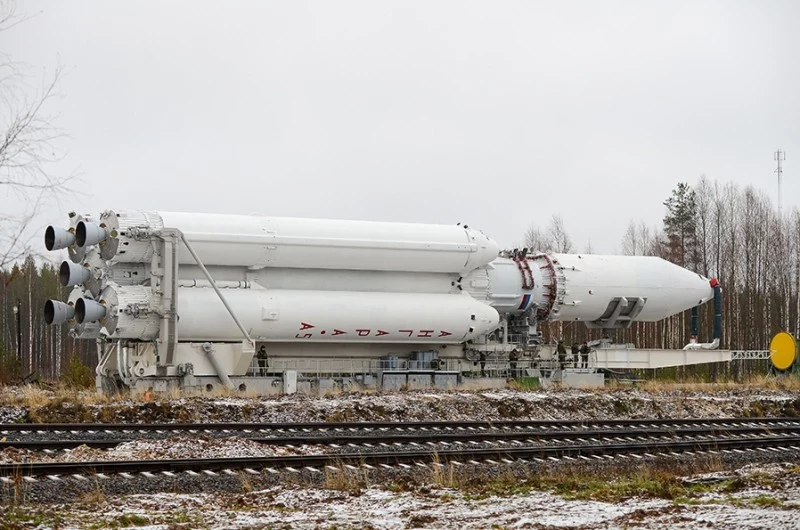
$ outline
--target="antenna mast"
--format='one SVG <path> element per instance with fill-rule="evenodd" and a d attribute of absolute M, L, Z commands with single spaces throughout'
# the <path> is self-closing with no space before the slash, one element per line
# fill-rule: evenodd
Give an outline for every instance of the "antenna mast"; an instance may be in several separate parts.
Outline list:
<path fill-rule="evenodd" d="M 782 163 L 785 159 L 785 152 L 779 149 L 774 153 L 774 158 L 777 162 L 777 168 L 775 171 L 778 177 L 778 214 L 780 219 L 782 220 L 782 174 L 783 170 L 782 167 Z"/>

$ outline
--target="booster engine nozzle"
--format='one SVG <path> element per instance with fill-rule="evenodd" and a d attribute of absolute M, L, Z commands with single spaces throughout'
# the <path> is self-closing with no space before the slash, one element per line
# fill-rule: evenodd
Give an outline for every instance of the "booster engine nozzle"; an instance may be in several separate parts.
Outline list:
<path fill-rule="evenodd" d="M 95 322 L 105 318 L 107 311 L 107 307 L 104 305 L 87 298 L 79 298 L 75 305 L 75 317 L 78 323 L 81 324 L 88 322 Z"/>
<path fill-rule="evenodd" d="M 55 324 L 62 324 L 73 318 L 75 314 L 75 307 L 70 304 L 55 300 L 46 300 L 44 310 L 46 324 L 50 325 Z"/>
<path fill-rule="evenodd" d="M 74 233 L 68 230 L 50 225 L 45 229 L 45 246 L 48 251 L 63 249 L 68 247 L 74 245 L 76 241 L 76 237 Z"/>
<path fill-rule="evenodd" d="M 59 269 L 59 279 L 61 284 L 66 287 L 69 286 L 79 285 L 91 279 L 91 272 L 87 267 L 67 261 L 63 261 Z"/>
<path fill-rule="evenodd" d="M 103 225 L 93 222 L 82 221 L 77 224 L 75 237 L 77 245 L 82 248 L 100 243 L 109 237 L 109 230 Z"/>

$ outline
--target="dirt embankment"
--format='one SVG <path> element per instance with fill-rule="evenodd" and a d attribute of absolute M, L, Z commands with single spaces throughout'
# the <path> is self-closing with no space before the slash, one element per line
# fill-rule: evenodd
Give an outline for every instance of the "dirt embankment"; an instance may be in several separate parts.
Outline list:
<path fill-rule="evenodd" d="M 591 391 L 569 390 L 529 391 L 502 390 L 441 392 L 358 393 L 319 397 L 298 395 L 275 398 L 240 397 L 157 397 L 150 401 L 118 397 L 104 398 L 91 394 L 5 389 L 0 394 L 0 422 L 47 423 L 92 422 L 117 423 L 248 422 L 308 422 L 474 420 L 541 419 L 682 418 L 725 417 L 783 417 L 800 416 L 800 391 L 756 389 L 692 390 L 687 389 L 649 390 L 631 388 Z"/>

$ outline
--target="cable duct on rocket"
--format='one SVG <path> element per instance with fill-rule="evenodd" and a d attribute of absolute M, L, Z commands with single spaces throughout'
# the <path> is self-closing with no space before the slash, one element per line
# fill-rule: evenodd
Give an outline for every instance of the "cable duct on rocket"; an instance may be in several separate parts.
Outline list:
<path fill-rule="evenodd" d="M 246 280 L 234 280 L 226 281 L 213 281 L 219 289 L 251 289 L 251 282 Z M 207 280 L 195 279 L 182 279 L 178 281 L 178 287 L 191 288 L 211 288 L 212 286 L 211 282 Z"/>

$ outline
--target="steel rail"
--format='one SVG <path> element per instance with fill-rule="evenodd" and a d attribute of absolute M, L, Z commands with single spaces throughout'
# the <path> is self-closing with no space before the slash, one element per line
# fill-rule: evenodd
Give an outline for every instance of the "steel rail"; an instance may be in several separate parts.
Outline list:
<path fill-rule="evenodd" d="M 318 470 L 327 466 L 358 465 L 381 465 L 416 464 L 484 461 L 492 459 L 510 463 L 519 460 L 587 457 L 663 453 L 672 455 L 696 451 L 761 449 L 781 447 L 785 450 L 800 450 L 800 436 L 762 438 L 737 438 L 718 440 L 664 441 L 615 444 L 583 444 L 570 446 L 476 449 L 447 449 L 439 451 L 419 450 L 382 452 L 365 454 L 361 453 L 232 458 L 162 460 L 0 464 L 0 477 L 7 481 L 22 477 L 42 477 L 70 475 L 136 473 L 168 473 L 236 470 L 281 469 L 295 469 L 310 468 Z"/>
<path fill-rule="evenodd" d="M 800 434 L 800 422 L 789 425 L 746 424 L 727 427 L 717 426 L 671 426 L 656 428 L 608 429 L 578 431 L 524 430 L 484 432 L 468 431 L 461 432 L 443 431 L 428 431 L 408 433 L 335 434 L 322 437 L 313 435 L 281 437 L 268 437 L 244 436 L 247 440 L 267 445 L 288 446 L 319 445 L 376 444 L 401 444 L 439 442 L 459 442 L 534 441 L 567 442 L 577 437 L 590 439 L 633 436 L 655 438 L 683 436 L 716 436 L 736 434 Z M 91 448 L 106 449 L 136 440 L 129 438 L 123 439 L 20 440 L 16 439 L 0 441 L 0 449 L 7 448 L 27 449 L 36 451 L 70 449 L 84 445 Z"/>
<path fill-rule="evenodd" d="M 121 423 L 10 423 L 0 424 L 0 433 L 5 434 L 13 432 L 34 431 L 48 432 L 59 431 L 146 431 L 173 430 L 222 431 L 226 430 L 255 431 L 329 430 L 344 429 L 388 429 L 485 428 L 489 429 L 506 428 L 540 427 L 569 428 L 573 429 L 600 426 L 667 425 L 733 424 L 776 422 L 800 422 L 800 418 L 792 417 L 767 417 L 763 418 L 698 418 L 676 419 L 624 419 L 602 420 L 509 420 L 487 421 L 419 421 L 401 422 L 395 421 L 327 422 L 251 423 L 239 422 L 209 423 L 151 423 L 143 424 Z"/>

